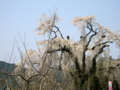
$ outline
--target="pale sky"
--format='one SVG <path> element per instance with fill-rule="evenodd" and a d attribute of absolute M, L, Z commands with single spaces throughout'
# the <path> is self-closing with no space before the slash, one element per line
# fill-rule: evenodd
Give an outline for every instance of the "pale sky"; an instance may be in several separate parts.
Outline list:
<path fill-rule="evenodd" d="M 64 38 L 68 35 L 73 39 L 73 37 L 75 41 L 79 40 L 80 33 L 77 29 L 77 27 L 75 27 L 71 24 L 71 20 L 77 16 L 83 17 L 81 16 L 95 15 L 96 17 L 96 21 L 102 25 L 106 27 L 108 27 L 113 31 L 120 30 L 120 5 L 120 0 L 0 0 L 0 40 L 1 44 L 0 49 L 0 60 L 4 60 L 8 62 L 9 59 L 12 51 L 13 43 L 16 36 L 16 38 L 22 51 L 24 52 L 24 48 L 19 38 L 18 33 L 19 32 L 23 40 L 24 40 L 24 33 L 26 33 L 26 42 L 28 42 L 27 47 L 27 49 L 31 49 L 29 48 L 35 49 L 37 48 L 34 36 L 38 39 L 37 40 L 41 39 L 43 37 L 40 37 L 36 36 L 36 32 L 33 32 L 37 26 L 38 24 L 37 20 L 39 19 L 42 13 L 45 13 L 46 15 L 50 15 L 50 11 L 52 14 L 54 11 L 54 7 L 57 8 L 57 12 L 60 17 L 63 18 L 63 21 L 60 21 L 58 25 L 58 26 L 63 34 Z M 15 45 L 14 52 L 12 58 L 10 62 L 14 62 L 16 63 L 20 61 L 20 57 L 17 49 Z M 119 52 L 118 48 L 117 50 L 115 46 L 116 45 L 112 45 L 110 50 L 111 50 L 110 56 L 111 54 L 113 57 L 114 58 L 118 58 Z"/>

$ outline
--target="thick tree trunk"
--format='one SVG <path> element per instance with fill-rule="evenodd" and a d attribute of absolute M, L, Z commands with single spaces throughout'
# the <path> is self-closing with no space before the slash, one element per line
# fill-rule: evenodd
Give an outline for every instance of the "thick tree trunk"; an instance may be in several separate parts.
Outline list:
<path fill-rule="evenodd" d="M 90 77 L 88 75 L 88 81 L 87 86 L 87 90 L 90 90 Z"/>
<path fill-rule="evenodd" d="M 28 80 L 27 85 L 25 90 L 30 90 L 29 87 L 30 82 Z"/>
<path fill-rule="evenodd" d="M 80 78 L 77 72 L 75 75 L 78 77 L 74 77 L 74 82 L 75 90 L 84 90 L 85 86 L 84 88 L 84 85 L 86 81 L 87 79 L 88 81 L 88 76 L 86 75 L 82 75 Z"/>

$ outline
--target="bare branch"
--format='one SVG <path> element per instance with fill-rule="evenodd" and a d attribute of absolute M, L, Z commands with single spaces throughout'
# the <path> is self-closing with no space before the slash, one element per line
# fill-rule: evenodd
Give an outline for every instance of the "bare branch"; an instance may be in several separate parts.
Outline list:
<path fill-rule="evenodd" d="M 54 26 L 60 34 L 63 39 L 64 39 L 62 34 L 58 27 L 56 26 Z"/>
<path fill-rule="evenodd" d="M 10 76 L 20 76 L 23 80 L 27 81 L 27 79 L 25 79 L 22 75 L 14 74 L 9 74 L 8 72 L 1 70 L 0 69 L 0 73 L 3 74 Z"/>

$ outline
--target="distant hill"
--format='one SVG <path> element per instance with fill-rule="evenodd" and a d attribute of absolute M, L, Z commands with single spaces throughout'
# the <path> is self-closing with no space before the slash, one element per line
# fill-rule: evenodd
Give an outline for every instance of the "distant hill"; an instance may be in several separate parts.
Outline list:
<path fill-rule="evenodd" d="M 0 61 L 0 70 L 3 70 L 9 72 L 7 73 L 12 73 L 13 71 L 17 66 L 17 65 L 9 63 L 2 61 Z M 11 77 L 7 75 L 1 74 L 0 72 L 0 90 L 4 90 L 2 89 L 4 88 L 6 84 L 10 79 L 11 81 Z M 16 86 L 15 82 L 12 82 L 13 87 L 15 84 Z M 7 79 L 8 81 L 6 81 Z M 7 89 L 3 89 L 5 90 Z"/>
<path fill-rule="evenodd" d="M 16 69 L 17 65 L 9 63 L 3 62 L 5 61 L 0 61 L 0 70 L 3 70 L 9 72 L 7 73 L 11 73 L 14 69 L 15 67 Z M 7 75 L 0 74 L 0 78 L 7 78 Z"/>

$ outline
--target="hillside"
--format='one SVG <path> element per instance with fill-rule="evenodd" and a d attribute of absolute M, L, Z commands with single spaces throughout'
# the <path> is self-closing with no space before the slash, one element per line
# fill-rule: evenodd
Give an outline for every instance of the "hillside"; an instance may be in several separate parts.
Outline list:
<path fill-rule="evenodd" d="M 8 72 L 9 73 L 10 73 L 15 69 L 13 68 L 17 67 L 15 64 L 7 63 L 3 61 L 0 61 L 0 70 L 3 70 Z M 7 78 L 7 76 L 2 74 L 0 74 L 0 78 Z"/>

